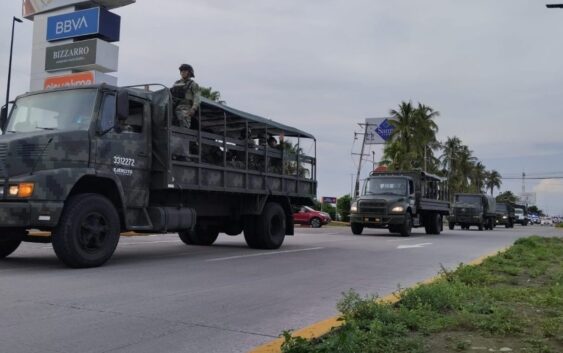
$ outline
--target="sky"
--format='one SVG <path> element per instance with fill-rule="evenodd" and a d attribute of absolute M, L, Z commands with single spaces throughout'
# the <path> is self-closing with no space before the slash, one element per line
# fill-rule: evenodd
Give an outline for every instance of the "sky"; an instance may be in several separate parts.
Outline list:
<path fill-rule="evenodd" d="M 537 207 L 552 215 L 563 215 L 563 179 L 531 179 L 545 177 L 563 177 L 563 9 L 547 9 L 544 4 L 558 1 L 518 0 L 425 1 L 419 0 L 238 0 L 138 0 L 133 4 L 113 11 L 122 17 L 118 79 L 120 85 L 159 83 L 169 85 L 179 78 L 178 65 L 185 62 L 194 66 L 196 82 L 220 92 L 223 99 L 232 107 L 290 125 L 313 134 L 317 138 L 318 196 L 342 196 L 350 192 L 352 177 L 357 169 L 360 140 L 354 140 L 354 133 L 363 131 L 358 124 L 370 117 L 385 117 L 403 101 L 426 104 L 440 112 L 438 139 L 443 141 L 456 135 L 489 170 L 495 169 L 504 177 L 500 192 L 509 190 L 516 194 L 522 191 L 522 173 L 526 173 L 525 192 L 536 192 Z M 16 23 L 11 97 L 28 91 L 33 22 Z M 21 0 L 2 0 L 0 6 L 0 96 L 5 99 L 12 16 L 21 16 Z M 381 146 L 372 146 L 361 173 L 363 178 L 369 173 L 372 157 L 378 162 L 382 153 Z"/>

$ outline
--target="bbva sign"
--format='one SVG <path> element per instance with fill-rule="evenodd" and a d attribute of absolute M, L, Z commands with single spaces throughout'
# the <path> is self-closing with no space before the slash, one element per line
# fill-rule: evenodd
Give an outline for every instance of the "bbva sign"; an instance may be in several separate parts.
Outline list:
<path fill-rule="evenodd" d="M 47 41 L 51 42 L 65 39 L 89 37 L 90 38 L 100 38 L 110 42 L 118 41 L 120 32 L 120 16 L 119 16 L 99 7 L 82 10 L 60 15 L 49 17 L 47 21 Z"/>

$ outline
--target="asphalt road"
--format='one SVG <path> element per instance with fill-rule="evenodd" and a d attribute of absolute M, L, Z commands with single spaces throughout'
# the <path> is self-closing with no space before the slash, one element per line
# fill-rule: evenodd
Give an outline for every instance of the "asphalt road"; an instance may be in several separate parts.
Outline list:
<path fill-rule="evenodd" d="M 245 352 L 278 336 L 283 330 L 300 328 L 336 314 L 335 303 L 342 297 L 342 293 L 352 288 L 361 293 L 387 295 L 399 287 L 406 287 L 436 274 L 442 266 L 450 268 L 510 245 L 518 238 L 533 234 L 548 236 L 563 236 L 563 230 L 543 226 L 523 227 L 517 225 L 514 229 L 497 228 L 493 231 L 446 230 L 439 236 L 427 236 L 419 229 L 409 238 L 391 235 L 385 230 L 365 230 L 362 236 L 353 236 L 349 228 L 327 227 L 320 229 L 297 228 L 296 237 L 288 237 L 283 247 L 275 251 L 248 250 L 243 238 L 221 235 L 213 247 L 184 246 L 175 234 L 138 237 L 123 237 L 113 258 L 102 268 L 75 270 L 62 267 L 49 244 L 24 244 L 7 259 L 0 261 L 0 351 L 8 353 L 35 353 L 106 352 L 125 353 L 184 352 L 207 353 Z"/>

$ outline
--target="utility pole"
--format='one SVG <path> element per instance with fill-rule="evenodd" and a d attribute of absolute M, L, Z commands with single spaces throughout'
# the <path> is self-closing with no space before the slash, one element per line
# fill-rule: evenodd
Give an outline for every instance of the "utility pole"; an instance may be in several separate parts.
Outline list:
<path fill-rule="evenodd" d="M 362 144 L 359 161 L 358 166 L 358 170 L 357 170 L 355 186 L 353 198 L 358 196 L 359 194 L 359 181 L 361 170 L 362 162 L 364 155 L 364 153 L 366 138 L 367 133 L 369 124 L 365 124 L 365 128 L 364 131 L 363 135 Z M 364 125 L 364 124 L 360 124 L 360 126 Z"/>
<path fill-rule="evenodd" d="M 522 172 L 522 196 L 524 196 L 525 192 L 525 179 L 526 175 L 525 172 Z"/>

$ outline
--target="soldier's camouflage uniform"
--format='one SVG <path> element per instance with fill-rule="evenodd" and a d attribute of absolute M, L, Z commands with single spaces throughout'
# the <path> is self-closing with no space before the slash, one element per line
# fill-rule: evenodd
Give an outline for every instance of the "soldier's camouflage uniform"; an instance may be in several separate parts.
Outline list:
<path fill-rule="evenodd" d="M 178 121 L 179 125 L 188 128 L 191 126 L 191 119 L 195 114 L 200 105 L 199 88 L 198 84 L 190 78 L 185 80 L 183 79 L 176 81 L 171 89 L 175 104 L 175 114 Z"/>

